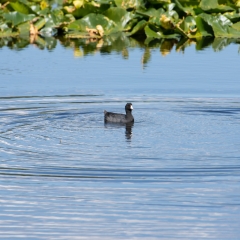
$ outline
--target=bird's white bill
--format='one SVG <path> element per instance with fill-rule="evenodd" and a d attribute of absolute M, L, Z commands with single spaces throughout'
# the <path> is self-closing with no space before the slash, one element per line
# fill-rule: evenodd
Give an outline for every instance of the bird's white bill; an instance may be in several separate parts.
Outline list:
<path fill-rule="evenodd" d="M 130 109 L 133 110 L 133 106 L 131 104 Z"/>

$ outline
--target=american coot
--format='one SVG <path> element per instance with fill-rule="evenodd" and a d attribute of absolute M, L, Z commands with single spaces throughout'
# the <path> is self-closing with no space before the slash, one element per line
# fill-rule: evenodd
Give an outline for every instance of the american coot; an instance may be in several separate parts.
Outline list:
<path fill-rule="evenodd" d="M 108 113 L 105 109 L 104 114 L 104 118 L 105 122 L 120 123 L 129 123 L 134 122 L 134 119 L 132 115 L 132 109 L 133 111 L 132 103 L 127 103 L 125 107 L 126 114 L 122 114 L 109 112 Z"/>

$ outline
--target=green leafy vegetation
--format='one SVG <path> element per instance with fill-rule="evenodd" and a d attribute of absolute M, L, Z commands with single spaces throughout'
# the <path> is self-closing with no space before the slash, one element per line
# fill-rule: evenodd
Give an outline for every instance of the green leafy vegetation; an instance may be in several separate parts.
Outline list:
<path fill-rule="evenodd" d="M 126 36 L 140 36 L 145 38 L 145 44 L 150 44 L 152 41 L 166 39 L 178 40 L 179 42 L 183 39 L 197 39 L 206 37 L 235 38 L 240 38 L 240 0 L 153 0 L 61 0 L 57 1 L 35 0 L 23 0 L 19 1 L 9 0 L 0 0 L 0 38 L 13 37 L 29 38 L 31 42 L 39 41 L 38 36 L 44 37 L 61 36 L 66 38 L 77 39 L 100 39 L 121 32 L 126 34 Z"/>

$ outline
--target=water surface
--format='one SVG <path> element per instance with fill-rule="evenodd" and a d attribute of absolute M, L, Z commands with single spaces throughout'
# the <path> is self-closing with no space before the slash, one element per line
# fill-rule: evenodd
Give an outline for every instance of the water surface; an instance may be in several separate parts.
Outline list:
<path fill-rule="evenodd" d="M 32 46 L 19 51 L 0 48 L 0 197 L 0 236 L 4 239 L 179 239 L 239 239 L 240 213 L 240 100 L 239 66 L 238 46 L 232 44 L 220 52 L 215 52 L 210 48 L 197 52 L 193 46 L 188 48 L 184 54 L 172 51 L 169 55 L 162 57 L 158 48 L 151 48 L 151 59 L 144 65 L 141 60 L 145 50 L 141 48 L 128 48 L 129 58 L 124 58 L 116 52 L 91 55 L 74 59 L 72 51 L 59 45 L 52 51 L 42 51 Z M 115 112 L 123 112 L 126 102 L 133 102 L 135 122 L 132 127 L 114 124 L 103 124 L 103 109 Z"/>

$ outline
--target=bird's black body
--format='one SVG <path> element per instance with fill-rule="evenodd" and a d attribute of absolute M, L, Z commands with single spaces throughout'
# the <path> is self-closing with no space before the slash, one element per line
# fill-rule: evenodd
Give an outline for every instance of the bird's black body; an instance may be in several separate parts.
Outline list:
<path fill-rule="evenodd" d="M 132 112 L 133 108 L 131 103 L 127 103 L 125 107 L 126 114 L 121 114 L 117 113 L 107 112 L 105 109 L 104 114 L 104 118 L 105 122 L 118 123 L 129 123 L 134 122 L 134 118 L 132 114 Z"/>

